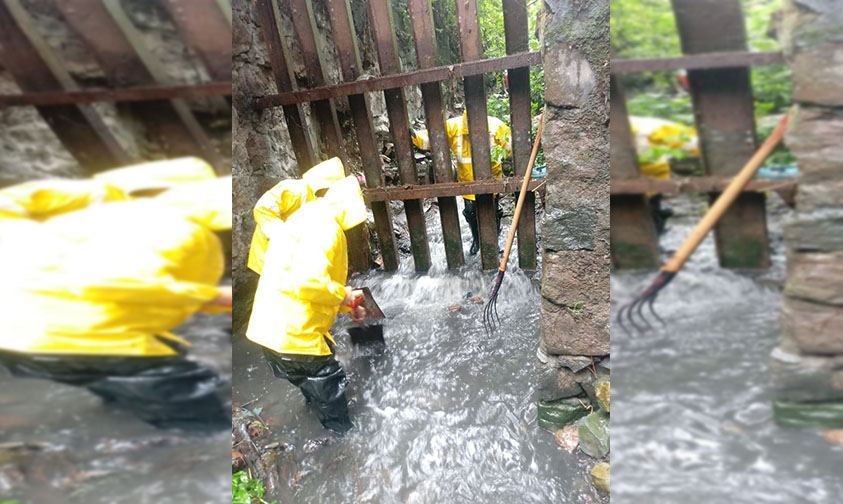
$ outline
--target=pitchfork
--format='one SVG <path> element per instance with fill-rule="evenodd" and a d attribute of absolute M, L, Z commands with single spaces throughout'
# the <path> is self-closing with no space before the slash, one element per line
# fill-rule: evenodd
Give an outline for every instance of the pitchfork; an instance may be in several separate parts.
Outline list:
<path fill-rule="evenodd" d="M 643 311 L 645 304 L 653 316 L 664 326 L 665 322 L 658 315 L 653 306 L 660 291 L 673 279 L 706 236 L 754 176 L 761 165 L 781 141 L 787 126 L 789 114 L 786 114 L 769 136 L 729 184 L 671 258 L 661 269 L 658 275 L 648 287 L 635 299 L 621 308 L 617 315 L 617 321 L 624 331 L 629 332 L 625 324 L 624 319 L 639 332 L 651 329 L 652 325 L 648 321 Z M 636 313 L 643 324 L 637 324 L 635 317 Z"/>
<path fill-rule="evenodd" d="M 535 140 L 532 147 L 531 156 L 524 177 L 515 209 L 506 244 L 500 264 L 495 282 L 489 300 L 484 308 L 483 319 L 484 325 L 487 335 L 493 333 L 496 328 L 500 323 L 500 318 L 497 312 L 496 305 L 499 291 L 506 271 L 508 259 L 513 242 L 524 200 L 525 200 L 527 189 L 532 172 L 542 134 L 544 115 L 545 115 L 543 110 L 539 123 Z"/>

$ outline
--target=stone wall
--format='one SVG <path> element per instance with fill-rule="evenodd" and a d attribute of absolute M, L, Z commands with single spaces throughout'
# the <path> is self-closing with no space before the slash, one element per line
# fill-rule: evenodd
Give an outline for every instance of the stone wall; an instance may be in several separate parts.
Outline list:
<path fill-rule="evenodd" d="M 774 352 L 773 366 L 778 392 L 777 412 L 779 420 L 794 425 L 830 424 L 843 429 L 843 408 L 838 408 L 836 415 L 828 415 L 828 403 L 817 408 L 791 407 L 793 402 L 814 402 L 843 401 L 843 141 L 843 13 L 837 0 L 787 0 L 782 24 L 784 45 L 792 64 L 794 105 L 786 140 L 800 167 L 800 180 L 794 218 L 785 226 L 785 238 L 788 249 L 788 268 L 781 317 L 784 341 Z M 817 423 L 817 415 L 824 418 Z"/>
<path fill-rule="evenodd" d="M 569 0 L 550 0 L 545 3 L 543 38 L 546 117 L 542 142 L 547 162 L 547 208 L 541 223 L 543 240 L 542 321 L 540 349 L 540 376 L 550 368 L 558 378 L 556 387 L 542 387 L 542 399 L 556 399 L 583 393 L 582 383 L 591 373 L 581 373 L 582 363 L 601 360 L 609 355 L 609 153 L 608 110 L 609 77 L 608 72 L 609 48 L 608 1 L 596 0 L 573 2 Z"/>
<path fill-rule="evenodd" d="M 591 401 L 592 413 L 578 421 L 579 449 L 598 458 L 608 456 L 608 390 L 610 339 L 609 179 L 610 175 L 609 135 L 609 0 L 545 0 L 542 27 L 546 112 L 542 142 L 547 164 L 547 189 L 546 210 L 541 222 L 543 256 L 541 330 L 537 367 L 540 426 L 557 430 L 557 440 L 568 436 L 562 426 L 588 413 L 583 405 Z M 598 395 L 607 395 L 603 404 L 598 399 Z"/>

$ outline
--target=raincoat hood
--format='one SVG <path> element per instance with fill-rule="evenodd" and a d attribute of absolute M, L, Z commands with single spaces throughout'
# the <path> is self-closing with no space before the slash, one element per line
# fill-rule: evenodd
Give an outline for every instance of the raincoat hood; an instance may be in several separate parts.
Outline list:
<path fill-rule="evenodd" d="M 303 180 L 293 179 L 289 179 L 281 181 L 260 197 L 253 210 L 253 215 L 256 225 L 251 241 L 247 265 L 252 271 L 261 274 L 268 243 L 272 233 L 277 234 L 278 230 L 288 218 L 306 203 L 314 200 L 315 196 L 311 186 Z"/>
<path fill-rule="evenodd" d="M 367 211 L 360 186 L 355 176 L 348 176 L 337 182 L 329 189 L 322 201 L 331 209 L 336 220 L 345 232 L 367 220 Z"/>
<path fill-rule="evenodd" d="M 191 220 L 213 230 L 230 230 L 232 226 L 232 178 L 230 176 L 185 183 L 167 190 L 150 201 L 162 204 Z"/>
<path fill-rule="evenodd" d="M 335 183 L 345 178 L 344 166 L 337 156 L 316 165 L 303 174 L 302 180 L 308 184 L 314 193 L 320 190 L 329 188 Z"/>
<path fill-rule="evenodd" d="M 9 209 L 9 213 L 22 209 L 26 212 L 20 216 L 37 220 L 45 220 L 58 215 L 82 209 L 96 203 L 125 200 L 128 198 L 125 192 L 118 187 L 103 181 L 88 179 L 42 179 L 28 182 L 0 189 L 0 201 L 4 202 L 2 206 Z"/>
<path fill-rule="evenodd" d="M 128 194 L 152 191 L 162 191 L 186 183 L 217 178 L 212 166 L 203 160 L 195 157 L 185 157 L 174 159 L 138 164 L 106 171 L 94 175 L 94 179 L 119 187 Z"/>

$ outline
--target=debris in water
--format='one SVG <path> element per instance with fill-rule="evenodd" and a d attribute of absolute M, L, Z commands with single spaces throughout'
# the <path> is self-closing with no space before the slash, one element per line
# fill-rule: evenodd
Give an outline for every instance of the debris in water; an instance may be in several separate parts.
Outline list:
<path fill-rule="evenodd" d="M 462 309 L 462 305 L 452 305 L 454 306 L 449 306 L 448 309 L 450 313 L 454 313 L 459 311 Z"/>
<path fill-rule="evenodd" d="M 579 433 L 577 424 L 573 424 L 561 429 L 557 430 L 554 437 L 559 444 L 569 452 L 573 452 L 579 447 Z"/>
<path fill-rule="evenodd" d="M 825 432 L 823 437 L 826 441 L 832 444 L 839 445 L 843 446 L 843 429 L 836 429 Z"/>
<path fill-rule="evenodd" d="M 475 304 L 479 304 L 480 305 L 484 304 L 484 302 L 483 298 L 479 296 L 476 296 L 472 298 L 472 302 Z"/>

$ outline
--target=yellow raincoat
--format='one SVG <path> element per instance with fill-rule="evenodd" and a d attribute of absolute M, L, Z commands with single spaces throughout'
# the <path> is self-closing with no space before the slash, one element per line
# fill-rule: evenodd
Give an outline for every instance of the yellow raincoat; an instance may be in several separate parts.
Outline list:
<path fill-rule="evenodd" d="M 344 168 L 340 159 L 336 157 L 318 164 L 306 172 L 301 180 L 295 179 L 282 180 L 271 189 L 262 195 L 254 207 L 253 214 L 256 225 L 251 242 L 247 266 L 256 273 L 261 274 L 269 240 L 267 231 L 270 227 L 284 221 L 304 204 L 315 199 L 315 193 L 328 188 L 334 183 L 344 178 Z"/>
<path fill-rule="evenodd" d="M 7 217 L 14 217 L 25 218 L 42 221 L 62 214 L 83 209 L 95 203 L 125 200 L 129 198 L 124 191 L 118 187 L 103 181 L 88 179 L 42 179 L 28 182 L 0 189 L 0 219 Z"/>
<path fill-rule="evenodd" d="M 284 239 L 274 239 L 270 241 L 262 274 L 260 278 L 246 335 L 248 339 L 278 353 L 322 356 L 332 354 L 326 340 L 333 342 L 329 330 L 346 295 L 347 261 L 347 245 L 344 231 L 366 221 L 366 209 L 358 182 L 352 175 L 331 186 L 324 198 L 306 204 L 286 221 Z"/>
<path fill-rule="evenodd" d="M 119 188 L 127 194 L 134 196 L 141 195 L 151 195 L 182 184 L 214 179 L 216 175 L 213 167 L 203 160 L 195 157 L 179 158 L 133 165 L 101 172 L 94 175 L 94 179 Z"/>
<path fill-rule="evenodd" d="M 467 114 L 464 110 L 462 116 L 449 119 L 446 123 L 446 132 L 452 153 L 456 156 L 457 168 L 457 178 L 459 182 L 474 181 L 473 173 Z M 508 155 L 512 154 L 511 135 L 511 130 L 506 124 L 494 117 L 489 116 L 487 120 L 488 124 L 492 163 L 491 169 L 494 177 L 502 179 L 502 162 L 504 151 Z M 420 149 L 429 150 L 429 137 L 427 131 L 417 131 L 412 138 L 413 144 Z M 464 199 L 475 200 L 475 195 L 463 195 Z"/>
<path fill-rule="evenodd" d="M 217 231 L 230 230 L 232 226 L 232 207 L 231 203 L 232 185 L 232 180 L 231 176 L 182 183 L 163 192 L 151 200 L 157 205 L 163 205 L 172 210 L 174 214 L 184 216 L 206 227 Z"/>
<path fill-rule="evenodd" d="M 147 200 L 107 203 L 57 217 L 45 222 L 19 221 L 19 225 L 5 224 L 0 242 L 0 254 L 4 259 L 0 265 L 0 306 L 5 307 L 0 322 L 0 349 L 28 353 L 125 356 L 154 356 L 173 355 L 178 353 L 158 337 L 185 342 L 169 332 L 219 295 L 216 286 L 223 274 L 224 262 L 222 245 L 218 237 L 203 225 L 186 218 L 174 218 L 172 210 Z"/>
<path fill-rule="evenodd" d="M 700 156 L 698 144 L 697 133 L 695 129 L 675 122 L 653 117 L 630 116 L 630 122 L 631 130 L 635 139 L 636 149 L 640 154 L 650 147 L 666 147 L 683 150 L 690 156 Z M 658 179 L 670 179 L 670 159 L 665 155 L 658 159 L 650 161 L 643 160 L 640 164 L 640 170 L 643 175 Z"/>

